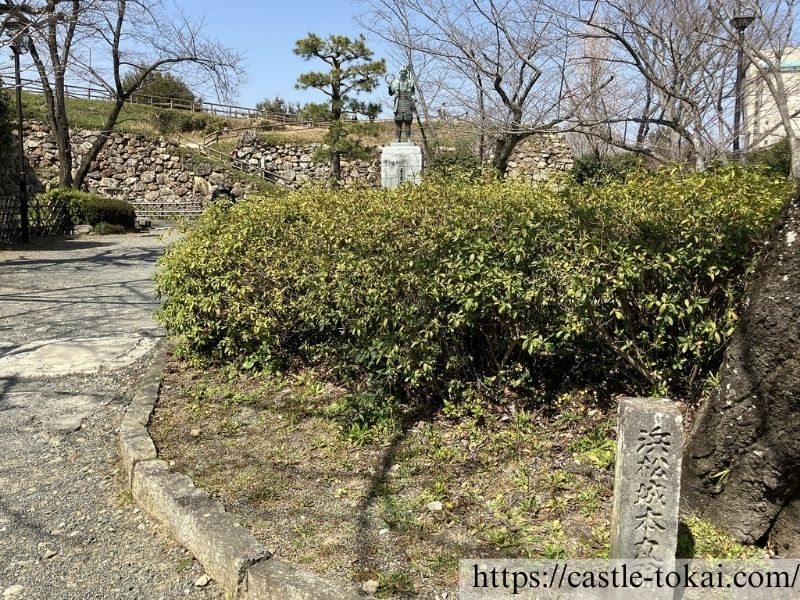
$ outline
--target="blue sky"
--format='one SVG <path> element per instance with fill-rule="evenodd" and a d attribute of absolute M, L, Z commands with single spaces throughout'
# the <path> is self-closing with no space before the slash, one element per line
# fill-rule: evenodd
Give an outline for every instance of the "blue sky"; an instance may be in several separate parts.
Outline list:
<path fill-rule="evenodd" d="M 180 0 L 187 13 L 199 17 L 206 16 L 208 29 L 224 43 L 246 53 L 248 65 L 248 82 L 239 90 L 238 103 L 244 106 L 254 106 L 259 100 L 277 95 L 293 101 L 321 101 L 325 99 L 321 92 L 296 90 L 294 86 L 299 73 L 313 69 L 324 69 L 325 65 L 319 61 L 307 62 L 293 54 L 294 41 L 311 32 L 324 36 L 333 33 L 354 36 L 362 31 L 352 17 L 359 12 L 359 2 L 343 0 L 298 0 L 294 2 L 270 0 L 255 1 L 239 0 Z M 378 59 L 384 56 L 380 44 L 373 39 L 370 44 Z M 390 71 L 397 70 L 390 66 Z"/>
<path fill-rule="evenodd" d="M 291 102 L 326 101 L 326 96 L 315 90 L 296 90 L 295 85 L 298 75 L 309 70 L 323 70 L 328 67 L 320 61 L 305 61 L 293 53 L 295 41 L 311 32 L 324 36 L 331 34 L 343 34 L 354 37 L 363 31 L 377 59 L 387 57 L 380 41 L 359 26 L 353 17 L 360 12 L 360 3 L 356 0 L 297 0 L 293 2 L 285 0 L 171 0 L 192 18 L 205 18 L 205 30 L 208 35 L 245 54 L 247 79 L 231 103 L 252 108 L 260 100 L 280 95 Z M 7 84 L 14 78 L 10 52 L 5 49 L 0 54 L 0 75 Z M 23 58 L 23 77 L 37 80 L 38 76 L 28 56 Z M 197 89 L 208 102 L 217 100 L 206 90 Z M 380 100 L 383 94 L 377 90 L 372 100 Z M 390 63 L 389 72 L 397 72 L 398 68 Z M 86 85 L 83 81 L 74 80 L 69 82 L 78 85 Z"/>

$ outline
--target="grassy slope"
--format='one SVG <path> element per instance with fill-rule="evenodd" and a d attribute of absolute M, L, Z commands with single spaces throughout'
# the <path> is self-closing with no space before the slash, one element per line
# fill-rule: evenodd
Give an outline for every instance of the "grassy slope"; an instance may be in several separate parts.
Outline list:
<path fill-rule="evenodd" d="M 81 129 L 97 130 L 102 128 L 111 109 L 111 103 L 107 101 L 69 98 L 66 101 L 70 126 Z M 125 104 L 115 129 L 119 131 L 153 134 L 156 130 L 153 124 L 156 114 L 160 112 L 174 113 L 180 115 L 191 115 L 192 113 L 162 109 L 140 104 Z M 23 93 L 23 108 L 24 118 L 47 122 L 45 100 L 43 94 Z M 207 116 L 209 123 L 222 125 L 227 119 L 211 116 Z"/>
<path fill-rule="evenodd" d="M 180 134 L 185 138 L 200 142 L 209 133 L 230 128 L 235 130 L 221 135 L 218 142 L 211 144 L 212 148 L 227 154 L 235 148 L 242 128 L 255 123 L 251 120 L 202 115 L 139 104 L 127 103 L 123 109 L 115 127 L 115 131 L 153 136 L 160 135 L 156 124 L 159 116 L 165 116 L 174 124 L 189 119 L 204 128 Z M 109 101 L 68 98 L 66 102 L 70 126 L 78 129 L 98 130 L 103 127 L 111 108 Z M 263 142 L 278 144 L 284 143 L 301 144 L 320 142 L 326 133 L 326 129 L 289 126 L 263 132 L 259 136 Z M 394 133 L 394 124 L 390 122 L 369 123 L 360 121 L 346 123 L 347 130 L 366 146 L 378 146 L 390 142 Z M 264 193 L 270 193 L 283 189 L 257 177 L 246 175 L 211 157 L 203 156 L 186 148 L 181 148 L 181 152 L 197 162 L 209 162 L 225 167 L 235 181 L 253 184 Z M 42 94 L 23 92 L 23 108 L 24 118 L 47 123 L 45 99 Z M 440 123 L 433 123 L 439 132 L 442 144 L 446 146 L 461 147 L 469 144 L 470 134 L 455 127 Z M 422 139 L 417 130 L 415 137 L 419 143 Z"/>
<path fill-rule="evenodd" d="M 431 142 L 437 141 L 441 147 L 462 150 L 468 150 L 474 147 L 478 137 L 463 125 L 435 121 L 429 125 L 428 135 Z M 279 127 L 271 131 L 264 131 L 259 134 L 260 141 L 267 144 L 304 144 L 321 142 L 328 130 L 322 128 L 308 128 L 307 127 Z M 393 140 L 395 129 L 393 122 L 382 121 L 373 124 L 362 122 L 346 122 L 345 127 L 353 137 L 366 146 L 381 146 L 389 143 Z M 235 147 L 238 135 L 222 136 L 213 146 L 221 151 L 229 151 Z M 414 140 L 420 145 L 423 141 L 419 129 L 415 124 L 412 134 Z"/>
<path fill-rule="evenodd" d="M 199 141 L 206 133 L 222 130 L 226 127 L 235 128 L 246 126 L 254 121 L 164 109 L 142 104 L 128 103 L 123 109 L 115 128 L 118 131 L 157 135 L 156 116 L 164 113 L 171 115 L 175 122 L 185 119 L 202 119 L 207 123 L 203 131 L 187 132 L 186 136 Z M 109 101 L 67 98 L 67 110 L 71 126 L 80 129 L 98 130 L 103 127 L 112 105 Z M 289 126 L 260 134 L 264 141 L 275 143 L 294 143 L 301 144 L 321 141 L 326 132 L 326 129 Z M 394 125 L 390 122 L 369 123 L 360 121 L 347 124 L 347 128 L 366 145 L 380 145 L 390 142 L 394 133 Z M 433 122 L 430 128 L 435 129 L 441 145 L 451 147 L 462 147 L 470 144 L 474 137 L 470 132 L 454 123 Z M 44 95 L 23 92 L 23 109 L 25 118 L 47 122 Z M 238 131 L 223 138 L 214 146 L 221 150 L 225 147 L 232 147 L 234 140 L 242 132 Z M 423 141 L 415 125 L 415 139 L 419 142 Z"/>

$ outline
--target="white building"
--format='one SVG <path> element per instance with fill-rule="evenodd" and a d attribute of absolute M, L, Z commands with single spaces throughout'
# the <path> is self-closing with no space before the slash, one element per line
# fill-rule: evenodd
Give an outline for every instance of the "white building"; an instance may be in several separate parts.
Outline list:
<path fill-rule="evenodd" d="M 747 71 L 745 82 L 744 113 L 744 120 L 748 148 L 761 148 L 777 142 L 786 136 L 774 97 L 756 68 L 752 66 Z M 794 115 L 793 124 L 796 132 L 800 133 L 800 48 L 795 48 L 787 51 L 781 62 L 780 71 L 787 97 L 790 114 Z"/>

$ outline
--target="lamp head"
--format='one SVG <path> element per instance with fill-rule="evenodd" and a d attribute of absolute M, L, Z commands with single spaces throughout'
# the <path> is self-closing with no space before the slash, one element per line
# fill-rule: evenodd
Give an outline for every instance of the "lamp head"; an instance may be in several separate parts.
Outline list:
<path fill-rule="evenodd" d="M 737 31 L 742 32 L 751 24 L 755 17 L 750 15 L 738 15 L 731 18 L 730 23 Z"/>
<path fill-rule="evenodd" d="M 30 35 L 24 32 L 25 25 L 17 20 L 10 19 L 5 22 L 5 33 L 11 40 L 11 47 L 14 52 L 22 54 L 28 52 L 32 44 L 32 39 Z"/>

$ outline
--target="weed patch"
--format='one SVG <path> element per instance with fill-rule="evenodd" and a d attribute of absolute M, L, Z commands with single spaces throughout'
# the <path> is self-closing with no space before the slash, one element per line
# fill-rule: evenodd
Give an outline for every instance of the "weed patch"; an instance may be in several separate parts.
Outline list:
<path fill-rule="evenodd" d="M 428 598 L 446 592 L 455 597 L 458 559 L 473 556 L 492 558 L 584 558 L 608 556 L 612 483 L 608 461 L 583 461 L 614 441 L 609 419 L 614 404 L 585 391 L 560 395 L 559 409 L 534 403 L 509 405 L 502 409 L 485 402 L 422 415 L 397 406 L 389 409 L 326 380 L 324 372 L 309 370 L 286 375 L 241 372 L 226 366 L 193 366 L 172 360 L 150 429 L 162 457 L 220 500 L 280 558 L 303 564 L 346 588 L 357 590 L 367 580 L 379 581 L 378 596 Z M 736 557 L 757 555 L 762 551 L 735 543 L 706 522 L 689 519 L 692 547 L 698 556 Z M 347 411 L 356 408 L 374 417 L 348 424 Z M 354 439 L 350 425 L 368 422 L 368 437 Z"/>

